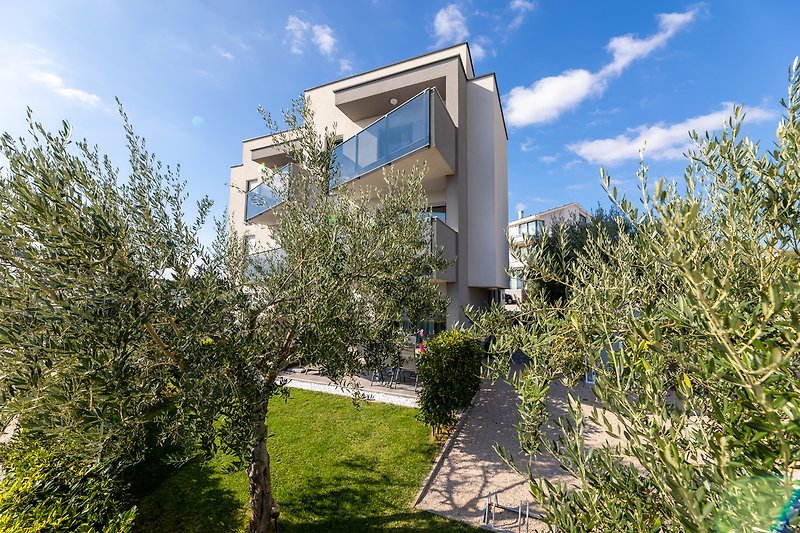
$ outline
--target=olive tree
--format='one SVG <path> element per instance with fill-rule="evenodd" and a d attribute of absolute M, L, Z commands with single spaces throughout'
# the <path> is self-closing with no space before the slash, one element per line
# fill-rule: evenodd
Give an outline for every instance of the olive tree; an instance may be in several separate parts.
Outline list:
<path fill-rule="evenodd" d="M 385 356 L 398 353 L 407 334 L 403 329 L 403 318 L 414 324 L 442 309 L 443 304 L 431 274 L 444 265 L 439 253 L 430 247 L 430 229 L 422 181 L 423 169 L 418 167 L 410 172 L 386 171 L 381 189 L 356 189 L 335 180 L 337 165 L 332 153 L 336 134 L 328 129 L 319 135 L 305 101 L 299 99 L 285 115 L 286 133 L 275 132 L 276 145 L 282 146 L 292 164 L 289 174 L 265 170 L 264 180 L 278 204 L 273 207 L 276 223 L 268 229 L 274 249 L 243 253 L 241 237 L 232 232 L 217 239 L 215 259 L 200 269 L 200 276 L 225 285 L 225 292 L 210 294 L 233 305 L 223 318 L 208 321 L 207 345 L 226 366 L 219 369 L 226 378 L 221 431 L 222 442 L 233 452 L 241 453 L 245 444 L 249 446 L 251 532 L 267 531 L 272 504 L 272 492 L 267 438 L 269 399 L 282 391 L 278 374 L 290 364 L 301 360 L 322 366 L 333 380 L 344 385 L 352 374 L 378 365 Z M 275 131 L 275 122 L 267 115 L 268 125 Z"/>
<path fill-rule="evenodd" d="M 192 281 L 191 270 L 203 254 L 197 236 L 211 202 L 200 200 L 198 221 L 190 225 L 183 220 L 184 185 L 176 172 L 157 163 L 124 118 L 130 149 L 131 173 L 123 183 L 109 160 L 85 142 L 72 142 L 69 124 L 52 134 L 33 121 L 29 112 L 30 138 L 15 141 L 7 134 L 0 138 L 0 149 L 8 164 L 0 172 L 0 428 L 17 425 L 15 454 L 25 467 L 40 465 L 42 483 L 31 484 L 40 502 L 68 502 L 72 493 L 92 490 L 91 479 L 106 476 L 110 483 L 99 482 L 96 502 L 105 502 L 110 485 L 120 490 L 119 473 L 144 458 L 149 440 L 193 443 L 198 428 L 176 423 L 181 408 L 175 391 L 185 387 L 183 352 L 193 350 L 189 335 L 185 350 L 165 350 L 157 331 L 165 323 L 180 329 L 190 327 L 175 311 L 176 295 L 186 293 Z M 88 474 L 65 485 L 46 473 L 59 471 L 58 466 L 31 459 L 43 455 L 57 459 L 67 472 L 82 464 Z M 72 522 L 82 517 L 63 517 L 59 527 L 105 528 L 101 523 Z M 36 507 L 26 504 L 12 513 L 13 501 L 3 501 L 10 516 Z M 44 506 L 41 516 L 61 516 L 71 505 L 51 512 Z M 27 440 L 32 456 L 20 451 Z M 196 422 L 209 426 L 212 421 L 197 417 Z M 14 476 L 7 476 L 2 483 L 14 483 Z M 93 520 L 103 514 L 92 510 Z"/>
<path fill-rule="evenodd" d="M 798 148 L 800 137 L 800 74 L 796 61 L 790 73 L 789 95 L 773 147 L 764 149 L 740 134 L 743 116 L 741 107 L 718 136 L 692 134 L 697 148 L 690 152 L 683 185 L 649 181 L 646 166 L 640 170 L 642 198 L 638 206 L 610 189 L 609 196 L 621 211 L 618 229 L 630 225 L 631 231 L 602 231 L 589 237 L 566 268 L 556 272 L 567 290 L 557 303 L 536 294 L 524 305 L 520 323 L 506 324 L 496 310 L 482 319 L 499 326 L 498 345 L 502 350 L 521 346 L 533 360 L 517 383 L 522 397 L 520 435 L 528 450 L 550 452 L 575 479 L 574 487 L 532 478 L 533 496 L 543 504 L 546 522 L 559 530 L 787 531 L 796 520 L 798 503 L 797 460 L 800 449 L 800 358 L 800 276 L 799 259 L 800 182 Z M 554 442 L 541 430 L 550 420 L 543 399 L 553 379 L 572 380 L 587 367 L 598 375 L 594 391 L 602 409 L 588 411 L 570 394 L 567 416 L 557 419 L 559 437 Z M 608 444 L 590 450 L 583 440 L 589 424 L 607 431 Z M 529 277 L 543 276 L 550 267 L 529 265 Z M 603 174 L 608 191 L 610 179 Z"/>

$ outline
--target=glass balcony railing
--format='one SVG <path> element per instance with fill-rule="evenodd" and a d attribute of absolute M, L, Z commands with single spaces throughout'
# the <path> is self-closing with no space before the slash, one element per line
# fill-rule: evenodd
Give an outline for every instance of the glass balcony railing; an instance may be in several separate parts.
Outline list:
<path fill-rule="evenodd" d="M 248 221 L 257 216 L 267 211 L 279 203 L 280 203 L 271 187 L 269 187 L 267 183 L 261 182 L 247 193 L 246 214 L 246 220 Z M 284 174 L 289 173 L 289 165 L 286 165 L 275 173 Z"/>
<path fill-rule="evenodd" d="M 272 272 L 274 268 L 285 260 L 286 255 L 285 250 L 281 247 L 268 250 L 255 251 L 249 254 L 249 264 L 246 271 L 246 276 L 257 276 Z"/>
<path fill-rule="evenodd" d="M 420 148 L 429 146 L 431 141 L 430 126 L 430 96 L 432 89 L 427 89 L 402 104 L 392 111 L 334 149 L 333 171 L 331 178 L 331 188 L 350 181 L 375 169 L 392 162 Z"/>

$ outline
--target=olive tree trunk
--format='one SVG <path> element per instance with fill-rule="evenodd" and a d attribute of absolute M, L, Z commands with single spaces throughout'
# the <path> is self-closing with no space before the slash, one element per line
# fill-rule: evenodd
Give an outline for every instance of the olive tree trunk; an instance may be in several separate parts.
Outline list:
<path fill-rule="evenodd" d="M 254 410 L 253 431 L 253 441 L 250 465 L 247 470 L 250 490 L 250 500 L 249 504 L 251 513 L 250 525 L 249 529 L 250 533 L 268 533 L 272 530 L 270 520 L 273 504 L 269 456 L 267 448 L 267 442 L 268 428 L 265 420 L 268 404 L 266 403 Z"/>

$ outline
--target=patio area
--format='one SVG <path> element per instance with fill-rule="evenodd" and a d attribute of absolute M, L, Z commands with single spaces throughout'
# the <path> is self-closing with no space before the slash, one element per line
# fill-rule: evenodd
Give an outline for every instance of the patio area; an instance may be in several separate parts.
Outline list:
<path fill-rule="evenodd" d="M 351 397 L 357 391 L 368 400 L 414 408 L 418 407 L 417 398 L 416 366 L 412 364 L 406 364 L 397 369 L 387 369 L 381 373 L 366 372 L 349 379 L 347 383 L 335 383 L 320 369 L 315 367 L 293 366 L 281 373 L 280 377 L 287 380 L 287 387 L 323 392 Z"/>

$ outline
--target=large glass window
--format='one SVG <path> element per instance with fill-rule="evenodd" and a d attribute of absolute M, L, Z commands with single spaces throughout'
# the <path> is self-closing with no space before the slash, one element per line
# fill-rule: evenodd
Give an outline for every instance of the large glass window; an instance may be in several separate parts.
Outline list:
<path fill-rule="evenodd" d="M 432 216 L 437 218 L 441 220 L 442 222 L 446 222 L 446 206 L 435 206 L 431 208 Z"/>
<path fill-rule="evenodd" d="M 519 233 L 512 233 L 512 235 L 518 235 L 516 234 L 535 236 L 540 235 L 544 230 L 544 221 L 540 220 L 535 220 L 526 223 L 511 227 Z"/>

